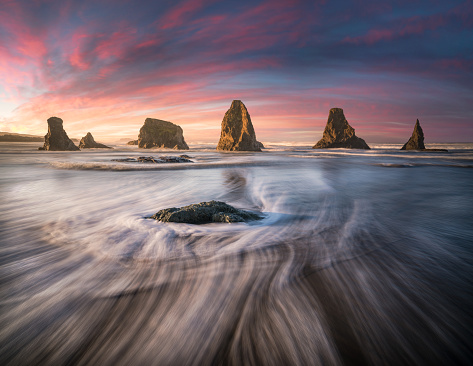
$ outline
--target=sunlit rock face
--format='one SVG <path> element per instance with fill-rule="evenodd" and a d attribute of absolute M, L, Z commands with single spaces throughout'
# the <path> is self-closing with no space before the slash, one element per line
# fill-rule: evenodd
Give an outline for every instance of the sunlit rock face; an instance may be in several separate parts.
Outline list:
<path fill-rule="evenodd" d="M 146 118 L 144 125 L 141 127 L 138 138 L 138 146 L 141 148 L 154 148 L 152 147 L 168 148 L 184 150 L 190 149 L 184 139 L 182 128 L 179 126 L 170 122 L 151 118 Z"/>
<path fill-rule="evenodd" d="M 234 100 L 229 110 L 226 112 L 221 125 L 221 136 L 216 150 L 239 151 L 261 151 L 260 144 L 256 139 L 255 133 L 248 110 L 240 100 Z"/>
<path fill-rule="evenodd" d="M 402 150 L 421 150 L 425 149 L 424 140 L 424 135 L 418 119 L 417 120 L 412 135 L 409 140 L 405 143 L 401 149 Z"/>
<path fill-rule="evenodd" d="M 81 149 L 88 148 L 105 148 L 109 149 L 111 148 L 103 144 L 97 143 L 90 132 L 88 132 L 81 140 L 79 144 L 79 148 Z"/>
<path fill-rule="evenodd" d="M 355 135 L 355 129 L 350 126 L 343 113 L 343 109 L 339 108 L 332 108 L 329 113 L 329 117 L 324 131 L 322 139 L 317 142 L 313 147 L 314 149 L 337 148 L 369 149 L 370 148 L 363 139 L 360 138 Z"/>
<path fill-rule="evenodd" d="M 75 151 L 80 150 L 68 136 L 63 127 L 63 119 L 56 117 L 51 117 L 47 120 L 48 124 L 48 132 L 45 136 L 44 146 L 39 148 L 40 150 L 59 151 Z"/>

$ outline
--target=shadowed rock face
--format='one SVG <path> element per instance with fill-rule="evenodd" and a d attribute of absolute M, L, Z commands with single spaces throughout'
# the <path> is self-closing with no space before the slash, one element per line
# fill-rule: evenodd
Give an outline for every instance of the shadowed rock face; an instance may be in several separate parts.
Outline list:
<path fill-rule="evenodd" d="M 418 119 L 417 120 L 412 135 L 408 141 L 401 149 L 402 150 L 423 150 L 425 149 L 424 140 L 424 135 Z"/>
<path fill-rule="evenodd" d="M 81 140 L 79 144 L 79 148 L 81 149 L 86 148 L 106 148 L 110 149 L 111 148 L 107 146 L 96 142 L 95 141 L 91 133 L 89 131 Z"/>
<path fill-rule="evenodd" d="M 366 149 L 371 149 L 364 140 L 356 136 L 354 128 L 351 127 L 347 121 L 341 108 L 332 108 L 329 113 L 329 117 L 324 131 L 322 139 L 317 142 L 313 147 L 314 149 L 318 148 L 322 149 L 329 148 L 343 148 Z"/>
<path fill-rule="evenodd" d="M 195 224 L 202 224 L 214 222 L 230 223 L 235 222 L 242 222 L 261 219 L 259 215 L 246 211 L 237 209 L 223 202 L 217 201 L 209 201 L 182 207 L 183 208 L 170 208 L 161 210 L 149 218 L 165 222 L 171 222 Z"/>
<path fill-rule="evenodd" d="M 47 120 L 48 124 L 48 132 L 45 136 L 44 146 L 39 148 L 40 150 L 59 151 L 75 151 L 80 150 L 68 136 L 63 127 L 63 119 L 56 117 L 51 117 Z"/>
<path fill-rule="evenodd" d="M 221 136 L 216 150 L 239 151 L 262 151 L 257 140 L 250 116 L 244 104 L 239 100 L 234 100 L 230 108 L 226 113 L 223 119 L 221 127 Z"/>
<path fill-rule="evenodd" d="M 138 138 L 138 146 L 141 148 L 151 148 L 156 147 L 188 150 L 189 148 L 184 139 L 183 135 L 183 131 L 181 127 L 170 122 L 151 118 L 147 118 L 143 126 L 141 127 Z"/>

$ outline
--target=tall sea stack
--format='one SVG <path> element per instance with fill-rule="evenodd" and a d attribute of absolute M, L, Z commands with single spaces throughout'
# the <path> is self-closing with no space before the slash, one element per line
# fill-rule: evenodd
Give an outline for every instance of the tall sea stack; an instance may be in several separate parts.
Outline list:
<path fill-rule="evenodd" d="M 244 104 L 239 100 L 234 100 L 231 105 L 230 109 L 226 112 L 221 125 L 221 135 L 218 143 L 217 150 L 238 151 L 262 151 L 257 140 L 250 116 Z"/>
<path fill-rule="evenodd" d="M 343 113 L 343 109 L 339 108 L 331 108 L 328 119 L 323 135 L 322 139 L 317 142 L 313 147 L 313 149 L 340 148 L 365 149 L 371 149 L 364 140 L 355 135 L 355 129 L 350 126 Z"/>
<path fill-rule="evenodd" d="M 47 120 L 48 124 L 48 132 L 45 136 L 44 146 L 39 148 L 39 150 L 60 151 L 75 151 L 80 150 L 73 142 L 68 136 L 63 127 L 63 119 L 56 117 L 51 117 Z"/>
<path fill-rule="evenodd" d="M 424 139 L 424 135 L 418 119 L 417 120 L 412 135 L 408 141 L 404 145 L 401 149 L 402 150 L 425 150 Z"/>
<path fill-rule="evenodd" d="M 146 118 L 144 125 L 141 127 L 138 138 L 138 146 L 141 148 L 151 148 L 155 147 L 177 149 L 184 150 L 188 150 L 189 148 L 183 137 L 183 131 L 181 127 L 170 122 L 151 118 Z"/>

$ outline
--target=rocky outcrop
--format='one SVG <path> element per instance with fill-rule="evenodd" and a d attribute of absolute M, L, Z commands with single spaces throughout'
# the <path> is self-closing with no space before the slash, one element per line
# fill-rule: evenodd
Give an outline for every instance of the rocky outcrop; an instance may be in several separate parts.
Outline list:
<path fill-rule="evenodd" d="M 402 150 L 423 150 L 425 149 L 424 140 L 424 135 L 418 119 L 417 120 L 412 135 L 409 140 L 405 143 L 401 149 Z"/>
<path fill-rule="evenodd" d="M 188 158 L 191 158 L 186 155 L 182 155 L 178 157 L 172 156 L 161 156 L 157 158 L 151 156 L 147 157 L 130 158 L 116 159 L 112 159 L 112 161 L 123 162 L 128 162 L 151 163 L 159 164 L 166 163 L 192 163 L 194 162 Z"/>
<path fill-rule="evenodd" d="M 47 120 L 48 124 L 48 132 L 45 136 L 44 146 L 39 148 L 40 150 L 59 151 L 75 151 L 80 150 L 68 136 L 63 127 L 63 119 L 56 117 L 51 117 Z"/>
<path fill-rule="evenodd" d="M 259 141 L 255 141 L 257 142 L 257 146 L 261 149 L 265 149 L 265 147 L 263 143 Z"/>
<path fill-rule="evenodd" d="M 138 140 L 130 140 L 132 141 L 128 141 L 127 144 L 128 145 L 138 145 Z"/>
<path fill-rule="evenodd" d="M 170 222 L 196 224 L 204 224 L 214 222 L 228 223 L 237 222 L 242 222 L 261 219 L 262 217 L 254 213 L 238 209 L 223 202 L 217 201 L 209 201 L 182 207 L 183 208 L 171 208 L 160 210 L 155 214 L 146 218 L 150 218 L 165 222 Z"/>
<path fill-rule="evenodd" d="M 261 149 L 257 142 L 255 133 L 250 116 L 244 104 L 239 100 L 234 100 L 231 105 L 230 109 L 226 112 L 221 125 L 221 135 L 218 143 L 217 150 L 240 151 L 261 151 Z"/>
<path fill-rule="evenodd" d="M 111 149 L 111 148 L 105 145 L 95 142 L 95 141 L 91 133 L 89 132 L 80 140 L 79 147 L 80 149 L 89 148 L 104 148 Z"/>
<path fill-rule="evenodd" d="M 317 142 L 313 147 L 315 149 L 338 148 L 367 149 L 371 149 L 364 140 L 355 135 L 355 129 L 350 126 L 343 113 L 343 109 L 339 108 L 332 108 L 329 113 L 329 117 L 324 131 L 322 139 Z"/>
<path fill-rule="evenodd" d="M 138 146 L 141 148 L 151 148 L 155 147 L 164 148 L 168 148 L 184 150 L 188 150 L 189 148 L 184 139 L 183 135 L 183 131 L 181 127 L 170 122 L 151 118 L 146 118 L 144 125 L 141 127 L 138 138 Z"/>

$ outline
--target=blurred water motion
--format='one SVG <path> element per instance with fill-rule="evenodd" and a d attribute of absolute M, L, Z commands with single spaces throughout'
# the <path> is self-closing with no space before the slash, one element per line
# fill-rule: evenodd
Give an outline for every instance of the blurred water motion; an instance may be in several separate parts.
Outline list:
<path fill-rule="evenodd" d="M 473 245 L 473 170 L 462 168 L 472 163 L 472 150 L 447 155 L 401 154 L 392 151 L 319 153 L 299 149 L 258 154 L 222 154 L 201 150 L 191 151 L 199 167 L 152 167 L 112 165 L 111 159 L 134 153 L 112 152 L 67 154 L 29 153 L 0 150 L 1 235 L 0 240 L 0 365 L 62 364 L 103 365 L 157 364 L 162 365 L 251 364 L 255 365 L 472 364 Z M 264 212 L 264 220 L 248 224 L 216 224 L 202 225 L 166 224 L 142 218 L 159 210 L 215 199 L 243 208 Z"/>

